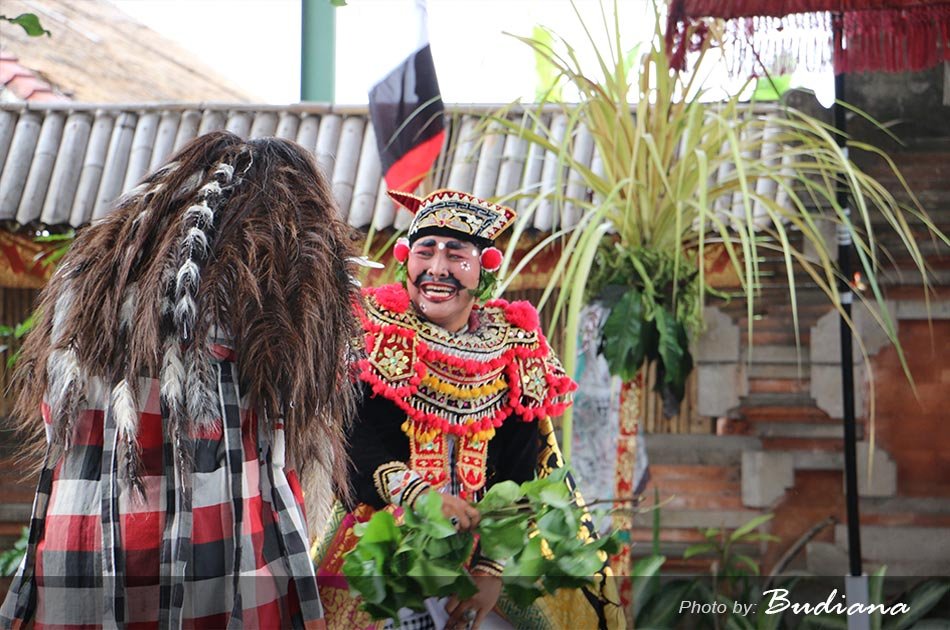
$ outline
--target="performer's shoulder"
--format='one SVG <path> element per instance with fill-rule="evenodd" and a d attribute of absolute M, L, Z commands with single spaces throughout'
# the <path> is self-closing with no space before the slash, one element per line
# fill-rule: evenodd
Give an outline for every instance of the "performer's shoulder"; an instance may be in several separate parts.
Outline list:
<path fill-rule="evenodd" d="M 372 311 L 386 311 L 397 314 L 405 313 L 409 309 L 410 299 L 407 290 L 399 283 L 392 283 L 375 287 L 367 287 L 362 289 L 361 294 L 363 308 Z"/>
<path fill-rule="evenodd" d="M 503 299 L 495 299 L 487 302 L 482 309 L 484 313 L 490 317 L 527 333 L 540 334 L 540 318 L 537 310 L 530 302 L 524 301 L 509 302 Z"/>

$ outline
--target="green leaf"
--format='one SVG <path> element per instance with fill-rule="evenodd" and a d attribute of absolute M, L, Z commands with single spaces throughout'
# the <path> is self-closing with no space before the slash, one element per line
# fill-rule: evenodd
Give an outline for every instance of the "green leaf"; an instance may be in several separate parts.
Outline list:
<path fill-rule="evenodd" d="M 562 483 L 555 483 L 542 489 L 538 496 L 542 502 L 554 508 L 565 508 L 572 505 L 574 501 L 573 495 L 566 485 Z"/>
<path fill-rule="evenodd" d="M 51 32 L 43 28 L 37 16 L 32 13 L 23 13 L 14 18 L 10 18 L 0 14 L 0 19 L 7 21 L 13 24 L 17 24 L 21 26 L 28 36 L 35 37 L 45 35 L 50 36 Z"/>
<path fill-rule="evenodd" d="M 640 368 L 646 353 L 644 333 L 644 314 L 641 293 L 634 288 L 626 292 L 614 306 L 604 325 L 603 334 L 604 355 L 607 361 L 611 374 L 619 376 L 624 380 L 633 379 Z"/>
<path fill-rule="evenodd" d="M 821 615 L 810 615 L 803 618 L 801 628 L 806 629 L 841 630 L 847 630 L 848 626 L 847 621 L 841 617 L 827 614 Z"/>
<path fill-rule="evenodd" d="M 527 525 L 526 520 L 516 521 L 512 519 L 504 521 L 499 526 L 489 529 L 479 526 L 480 537 L 479 541 L 484 555 L 497 561 L 504 562 L 516 554 L 523 547 L 526 536 Z"/>
<path fill-rule="evenodd" d="M 737 568 L 742 565 L 744 565 L 750 569 L 755 575 L 758 575 L 760 571 L 759 564 L 752 558 L 743 554 L 736 554 L 734 557 L 734 563 Z"/>
<path fill-rule="evenodd" d="M 401 537 L 395 523 L 395 519 L 391 513 L 386 511 L 377 511 L 365 525 L 362 529 L 360 540 L 363 544 L 376 543 L 395 543 L 399 541 Z"/>
<path fill-rule="evenodd" d="M 456 528 L 442 512 L 442 497 L 437 491 L 424 492 L 415 502 L 412 509 L 421 517 L 419 528 L 427 534 L 436 538 L 447 538 L 457 533 Z"/>
<path fill-rule="evenodd" d="M 676 626 L 676 621 L 681 615 L 679 611 L 682 601 L 687 599 L 695 584 L 687 581 L 678 581 L 666 585 L 646 606 L 637 617 L 635 625 L 636 628 L 672 628 Z"/>
<path fill-rule="evenodd" d="M 632 572 L 632 587 L 633 613 L 635 620 L 646 603 L 655 595 L 659 586 L 659 571 L 667 558 L 659 555 L 652 555 L 640 559 L 634 564 Z"/>
<path fill-rule="evenodd" d="M 18 339 L 22 338 L 32 330 L 36 323 L 39 311 L 37 310 L 32 313 L 26 320 L 16 325 L 14 332 L 14 337 Z"/>
<path fill-rule="evenodd" d="M 15 330 L 13 327 L 5 325 L 0 325 L 0 336 L 11 336 L 15 334 Z"/>
<path fill-rule="evenodd" d="M 908 606 L 909 611 L 890 621 L 884 626 L 890 630 L 903 630 L 910 627 L 935 607 L 950 590 L 950 582 L 945 579 L 930 579 L 914 587 L 907 596 L 900 600 Z"/>
<path fill-rule="evenodd" d="M 504 586 L 505 593 L 518 607 L 525 608 L 529 607 L 532 603 L 544 594 L 542 587 L 537 583 L 537 579 L 521 578 L 517 580 L 506 579 Z"/>
<path fill-rule="evenodd" d="M 686 549 L 683 553 L 683 559 L 689 559 L 695 556 L 710 553 L 716 552 L 718 548 L 716 544 L 710 543 L 697 543 L 686 548 Z"/>
<path fill-rule="evenodd" d="M 756 529 L 763 524 L 774 518 L 775 514 L 769 513 L 755 517 L 732 532 L 729 538 L 730 542 L 738 542 L 742 537 Z"/>
<path fill-rule="evenodd" d="M 537 524 L 538 529 L 542 536 L 547 539 L 553 544 L 565 539 L 577 540 L 578 524 L 570 513 L 553 510 L 538 519 Z"/>
<path fill-rule="evenodd" d="M 379 567 L 372 560 L 361 560 L 353 553 L 346 555 L 343 566 L 343 572 L 352 591 L 358 593 L 365 601 L 377 604 L 385 600 L 386 592 L 386 581 Z"/>
<path fill-rule="evenodd" d="M 577 556 L 556 557 L 556 563 L 558 568 L 568 576 L 580 578 L 591 578 L 603 565 L 602 560 L 595 555 L 575 555 Z"/>
<path fill-rule="evenodd" d="M 415 557 L 407 575 L 416 580 L 422 587 L 424 592 L 434 596 L 452 594 L 444 592 L 447 588 L 453 586 L 459 578 L 465 577 L 465 573 L 459 566 L 453 569 L 431 560 L 422 555 Z"/>
<path fill-rule="evenodd" d="M 476 508 L 483 514 L 489 511 L 514 504 L 522 495 L 520 485 L 513 481 L 504 481 L 495 484 L 488 490 L 483 498 L 476 504 Z"/>
<path fill-rule="evenodd" d="M 16 351 L 12 356 L 8 357 L 7 362 L 7 368 L 9 369 L 13 368 L 20 357 L 22 352 L 22 348 Z"/>
<path fill-rule="evenodd" d="M 662 385 L 670 391 L 677 403 L 682 400 L 685 394 L 685 386 L 686 380 L 692 368 L 692 360 L 688 347 L 688 338 L 684 326 L 664 307 L 656 309 L 655 320 L 659 336 L 658 352 L 662 362 L 663 376 Z"/>

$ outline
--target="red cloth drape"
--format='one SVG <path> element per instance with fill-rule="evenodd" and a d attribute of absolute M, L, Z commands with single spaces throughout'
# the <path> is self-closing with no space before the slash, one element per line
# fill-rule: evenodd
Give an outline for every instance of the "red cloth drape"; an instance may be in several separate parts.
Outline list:
<path fill-rule="evenodd" d="M 727 19 L 742 17 L 766 16 L 779 17 L 793 14 L 825 11 L 845 13 L 859 11 L 898 10 L 912 10 L 943 5 L 950 6 L 948 0 L 678 0 L 672 4 L 680 6 L 680 14 L 686 18 L 717 17 Z"/>
<path fill-rule="evenodd" d="M 781 18 L 780 24 L 811 19 L 808 15 L 818 12 L 830 12 L 836 15 L 838 36 L 834 42 L 834 72 L 921 70 L 950 59 L 950 0 L 672 0 L 670 7 L 667 45 L 674 61 L 681 66 L 688 43 L 683 35 L 689 22 L 705 17 L 716 17 L 737 22 L 734 33 L 750 33 L 758 29 L 773 27 L 777 22 L 766 18 Z"/>

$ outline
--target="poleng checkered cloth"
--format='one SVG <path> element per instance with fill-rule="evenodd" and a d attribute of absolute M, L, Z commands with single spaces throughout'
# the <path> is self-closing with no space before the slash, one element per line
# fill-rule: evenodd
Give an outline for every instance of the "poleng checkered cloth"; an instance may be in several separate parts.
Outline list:
<path fill-rule="evenodd" d="M 226 628 L 324 628 L 323 613 L 307 548 L 308 536 L 300 488 L 294 471 L 286 469 L 283 426 L 265 427 L 241 397 L 231 351 L 215 345 L 215 373 L 221 421 L 215 428 L 194 432 L 193 439 L 179 445 L 166 431 L 156 379 L 140 379 L 138 446 L 141 452 L 144 498 L 130 489 L 118 471 L 120 438 L 110 403 L 110 388 L 100 382 L 90 385 L 85 409 L 74 419 L 69 451 L 42 469 L 33 510 L 28 551 L 0 611 L 1 626 L 17 628 L 34 616 L 37 628 Z M 187 462 L 183 476 L 175 460 Z"/>

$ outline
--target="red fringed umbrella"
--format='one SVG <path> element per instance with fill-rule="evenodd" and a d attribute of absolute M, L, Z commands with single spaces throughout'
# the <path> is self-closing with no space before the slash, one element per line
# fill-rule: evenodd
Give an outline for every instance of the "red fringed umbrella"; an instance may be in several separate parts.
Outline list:
<path fill-rule="evenodd" d="M 802 44 L 784 36 L 783 30 L 820 26 L 827 18 L 826 11 L 835 19 L 833 57 L 835 72 L 883 71 L 892 72 L 923 70 L 950 59 L 950 0 L 672 0 L 669 13 L 668 46 L 673 60 L 683 60 L 688 43 L 682 36 L 689 21 L 705 17 L 728 19 L 732 33 L 756 39 L 764 45 L 766 37 L 780 40 L 792 52 Z"/>

